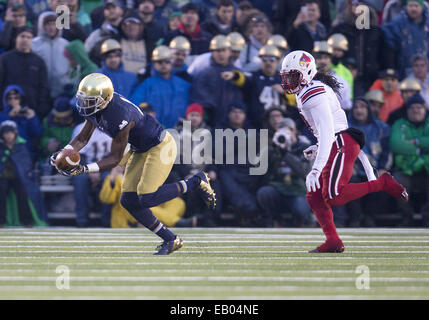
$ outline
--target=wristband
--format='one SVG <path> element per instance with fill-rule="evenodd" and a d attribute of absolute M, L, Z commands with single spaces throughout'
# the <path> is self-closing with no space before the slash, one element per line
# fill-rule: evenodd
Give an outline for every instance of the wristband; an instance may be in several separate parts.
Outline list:
<path fill-rule="evenodd" d="M 75 149 L 69 144 L 65 146 L 64 149 Z"/>
<path fill-rule="evenodd" d="M 99 167 L 97 163 L 92 163 L 87 165 L 88 171 L 90 173 L 94 172 L 98 172 L 100 171 Z"/>

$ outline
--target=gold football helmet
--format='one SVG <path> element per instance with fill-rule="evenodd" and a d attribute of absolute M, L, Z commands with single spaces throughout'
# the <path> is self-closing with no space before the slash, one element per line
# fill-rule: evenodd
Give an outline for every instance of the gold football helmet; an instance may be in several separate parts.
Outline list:
<path fill-rule="evenodd" d="M 169 47 L 165 46 L 166 45 L 162 45 L 155 48 L 152 53 L 152 61 L 158 61 L 172 59 L 172 52 Z"/>
<path fill-rule="evenodd" d="M 264 45 L 259 51 L 259 57 L 266 56 L 272 56 L 278 58 L 276 59 L 280 59 L 282 56 L 282 55 L 279 49 L 274 45 Z"/>
<path fill-rule="evenodd" d="M 103 42 L 100 49 L 100 54 L 103 55 L 111 51 L 118 50 L 122 50 L 121 46 L 119 42 L 113 39 L 108 39 Z"/>
<path fill-rule="evenodd" d="M 385 102 L 383 93 L 381 90 L 375 89 L 376 90 L 371 90 L 366 93 L 364 97 L 369 101 L 374 101 L 378 102 L 382 104 Z"/>
<path fill-rule="evenodd" d="M 191 45 L 189 41 L 186 37 L 182 36 L 176 36 L 176 37 L 172 39 L 169 45 L 169 47 L 170 49 L 183 50 L 190 52 L 191 50 Z"/>
<path fill-rule="evenodd" d="M 110 101 L 113 97 L 114 90 L 113 85 L 110 79 L 106 75 L 99 73 L 92 73 L 83 78 L 80 83 L 78 89 L 76 96 L 76 106 L 78 111 L 80 115 L 84 116 L 88 116 L 93 114 L 105 108 Z"/>
<path fill-rule="evenodd" d="M 348 41 L 346 37 L 343 34 L 339 33 L 335 33 L 329 37 L 327 41 L 330 46 L 334 49 L 339 49 L 344 51 L 348 51 Z"/>
<path fill-rule="evenodd" d="M 407 78 L 402 81 L 401 81 L 399 85 L 399 89 L 402 91 L 408 90 L 419 91 L 421 90 L 421 86 L 419 82 L 416 80 L 411 78 Z"/>
<path fill-rule="evenodd" d="M 231 33 L 227 35 L 227 41 L 228 39 L 231 45 L 231 50 L 238 51 L 242 51 L 246 43 L 245 39 L 244 38 L 240 33 L 236 32 L 231 32 Z"/>
<path fill-rule="evenodd" d="M 329 42 L 325 41 L 316 41 L 314 44 L 313 53 L 326 53 L 330 55 L 332 55 L 333 51 L 332 46 L 327 43 Z"/>
<path fill-rule="evenodd" d="M 223 35 L 216 35 L 210 42 L 210 46 L 209 48 L 211 51 L 216 50 L 224 49 L 232 47 L 231 46 L 231 44 L 227 37 Z"/>
<path fill-rule="evenodd" d="M 288 44 L 286 39 L 281 35 L 279 34 L 274 34 L 276 35 L 272 35 L 267 41 L 267 45 L 273 45 L 280 49 L 284 51 L 288 48 Z"/>

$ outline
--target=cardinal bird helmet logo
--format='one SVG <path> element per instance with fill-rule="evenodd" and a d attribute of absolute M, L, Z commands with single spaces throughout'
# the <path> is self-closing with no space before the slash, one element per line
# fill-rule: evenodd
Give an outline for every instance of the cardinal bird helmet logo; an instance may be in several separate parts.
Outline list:
<path fill-rule="evenodd" d="M 311 59 L 311 58 L 307 56 L 307 55 L 303 53 L 299 61 L 299 65 L 302 67 L 308 67 L 310 65 Z"/>

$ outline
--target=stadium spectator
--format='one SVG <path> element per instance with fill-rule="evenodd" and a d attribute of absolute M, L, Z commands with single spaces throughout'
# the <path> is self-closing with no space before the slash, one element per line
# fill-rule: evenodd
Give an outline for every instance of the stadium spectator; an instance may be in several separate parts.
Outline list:
<path fill-rule="evenodd" d="M 195 227 L 200 226 L 213 227 L 218 225 L 218 216 L 221 211 L 221 190 L 217 176 L 216 166 L 211 164 L 205 164 L 212 162 L 212 157 L 205 152 L 212 152 L 212 137 L 209 126 L 203 121 L 203 107 L 195 103 L 188 106 L 185 119 L 181 118 L 174 128 L 179 136 L 175 138 L 179 140 L 178 145 L 182 147 L 178 149 L 178 155 L 179 163 L 173 167 L 173 171 L 176 176 L 176 180 L 187 179 L 202 170 L 208 173 L 210 179 L 210 183 L 216 194 L 216 207 L 214 213 L 209 210 L 198 194 L 192 193 L 187 193 L 183 196 L 186 202 L 186 214 L 177 224 L 177 226 L 184 227 Z M 194 133 L 203 138 L 197 141 L 192 139 Z M 185 149 L 185 140 L 190 141 L 189 150 Z"/>
<path fill-rule="evenodd" d="M 289 48 L 288 45 L 286 38 L 279 34 L 274 34 L 267 40 L 267 44 L 276 46 L 278 50 L 280 50 L 282 61 L 283 59 L 289 51 L 288 48 Z M 280 71 L 281 67 L 281 63 L 279 63 L 278 67 L 278 71 Z"/>
<path fill-rule="evenodd" d="M 190 84 L 184 80 L 172 74 L 172 52 L 167 46 L 159 46 L 152 52 L 152 59 L 154 67 L 154 75 L 148 78 L 141 84 L 137 88 L 133 93 L 130 100 L 138 106 L 141 102 L 146 102 L 152 105 L 156 113 L 158 121 L 166 128 L 171 128 L 176 124 L 180 117 L 184 117 L 189 101 L 189 94 Z"/>
<path fill-rule="evenodd" d="M 348 47 L 347 58 L 351 57 L 355 59 L 357 68 L 357 75 L 354 81 L 354 96 L 359 96 L 364 95 L 375 80 L 377 79 L 379 70 L 387 66 L 385 55 L 387 54 L 383 40 L 383 34 L 378 25 L 378 19 L 376 11 L 372 8 L 368 6 L 370 15 L 369 28 L 357 28 L 357 20 L 360 14 L 356 9 L 360 2 L 348 0 L 346 8 L 344 10 L 344 21 L 334 26 L 331 31 L 331 34 L 340 33 L 346 37 L 348 42 Z"/>
<path fill-rule="evenodd" d="M 76 125 L 76 118 L 73 113 L 73 105 L 72 105 L 69 97 L 59 96 L 54 102 L 54 107 L 47 117 L 43 118 L 43 134 L 40 141 L 42 149 L 42 158 L 47 159 L 55 152 L 64 148 L 71 139 L 73 133 L 73 129 Z M 49 167 L 50 170 L 53 167 Z"/>
<path fill-rule="evenodd" d="M 365 144 L 362 150 L 364 151 L 373 167 L 378 169 L 379 176 L 391 169 L 392 162 L 391 157 L 389 144 L 390 128 L 387 124 L 375 118 L 371 111 L 369 101 L 361 97 L 357 97 L 354 101 L 352 109 L 348 120 L 349 126 L 361 130 L 365 135 Z M 348 222 L 349 226 L 358 227 L 362 225 L 366 227 L 375 227 L 375 214 L 384 211 L 383 209 L 387 208 L 390 201 L 389 197 L 383 193 L 372 193 L 360 199 L 349 202 L 346 206 L 349 220 Z M 360 161 L 356 161 L 351 180 L 352 183 L 359 183 L 367 181 L 367 176 Z"/>
<path fill-rule="evenodd" d="M 146 66 L 148 59 L 147 57 L 150 52 L 148 46 L 148 42 L 143 37 L 144 25 L 138 14 L 132 12 L 125 15 L 120 25 L 120 42 L 122 50 L 122 61 L 124 66 L 124 70 L 135 74 L 142 75 L 146 72 Z M 149 47 L 153 47 L 153 45 L 149 46 Z"/>
<path fill-rule="evenodd" d="M 90 210 L 99 204 L 99 199 L 98 195 L 103 181 L 109 173 L 109 171 L 103 171 L 105 172 L 87 173 L 72 177 L 72 182 L 74 189 L 74 195 L 76 206 L 76 223 L 77 227 L 87 227 L 89 224 L 89 216 Z M 85 164 L 91 163 L 99 161 L 105 157 L 110 153 L 110 148 L 112 139 L 97 128 L 96 127 L 91 137 L 86 146 L 79 151 L 81 158 L 80 163 Z M 102 227 L 110 227 L 110 206 L 103 204 L 100 209 L 101 213 Z M 74 128 L 72 136 L 73 138 L 79 133 L 83 126 L 83 122 Z"/>
<path fill-rule="evenodd" d="M 210 17 L 203 23 L 201 24 L 201 28 L 214 36 L 219 34 L 226 35 L 234 31 L 237 31 L 237 27 L 236 23 L 233 18 L 234 14 L 234 4 L 232 0 L 219 0 L 216 9 L 216 13 Z"/>
<path fill-rule="evenodd" d="M 385 102 L 380 110 L 379 119 L 384 122 L 387 122 L 390 113 L 402 106 L 403 100 L 399 91 L 398 86 L 398 80 L 399 76 L 396 70 L 392 69 L 388 69 L 380 72 L 380 79 L 376 80 L 369 90 L 379 89 L 383 92 Z"/>
<path fill-rule="evenodd" d="M 352 106 L 351 98 L 351 89 L 347 81 L 341 77 L 331 68 L 332 62 L 332 55 L 333 51 L 331 46 L 325 41 L 316 41 L 313 51 L 314 59 L 315 57 L 318 72 L 324 74 L 329 74 L 335 76 L 336 80 L 341 84 L 341 88 L 339 88 L 339 93 L 338 98 L 341 104 L 342 108 L 346 110 L 350 110 Z"/>
<path fill-rule="evenodd" d="M 75 17 L 71 20 L 74 20 L 82 26 L 85 31 L 87 35 L 91 33 L 92 29 L 91 19 L 88 13 L 81 8 L 81 0 L 67 0 L 67 7 L 68 7 L 70 11 L 70 15 Z"/>
<path fill-rule="evenodd" d="M 201 29 L 199 21 L 198 7 L 193 3 L 188 3 L 181 8 L 182 14 L 180 18 L 181 21 L 177 30 L 172 31 L 168 33 L 165 37 L 165 42 L 170 43 L 171 39 L 179 35 L 185 36 L 189 40 L 191 44 L 191 56 L 198 55 L 209 51 L 209 45 L 212 35 L 209 33 Z"/>
<path fill-rule="evenodd" d="M 26 10 L 24 5 L 15 5 L 7 8 L 6 14 L 4 18 L 4 23 L 1 30 L 0 37 L 0 49 L 7 51 L 11 50 L 15 48 L 15 41 L 17 34 L 17 30 L 22 27 L 27 26 Z"/>
<path fill-rule="evenodd" d="M 251 19 L 250 31 L 249 39 L 245 46 L 241 52 L 240 57 L 240 62 L 242 66 L 242 70 L 245 72 L 251 72 L 256 71 L 261 67 L 261 62 L 258 56 L 259 50 L 264 46 L 271 35 L 272 27 L 269 21 L 266 17 L 262 16 L 256 16 Z"/>
<path fill-rule="evenodd" d="M 36 54 L 31 51 L 31 46 L 33 38 L 33 29 L 28 27 L 22 27 L 17 30 L 16 43 L 16 48 L 1 55 L 0 58 L 0 92 L 3 92 L 8 85 L 13 84 L 20 86 L 24 91 L 26 98 L 26 102 L 29 108 L 34 110 L 40 119 L 47 115 L 52 107 L 50 103 L 47 72 L 46 65 L 42 59 Z"/>
<path fill-rule="evenodd" d="M 164 28 L 168 25 L 169 21 L 169 17 L 172 12 L 174 12 L 178 11 L 178 8 L 173 4 L 172 4 L 170 0 L 153 0 L 153 2 L 155 6 L 154 16 L 154 20 Z"/>
<path fill-rule="evenodd" d="M 68 41 L 72 41 L 78 39 L 84 42 L 86 39 L 90 30 L 88 27 L 87 31 L 84 26 L 77 20 L 77 16 L 78 12 L 76 12 L 78 6 L 72 2 L 76 0 L 49 0 L 49 7 L 53 13 L 57 14 L 57 6 L 67 6 L 70 12 L 69 17 L 69 27 L 62 28 L 62 37 Z M 58 9 L 58 14 L 65 14 L 64 10 Z"/>
<path fill-rule="evenodd" d="M 0 115 L 0 121 L 11 120 L 15 122 L 17 126 L 19 136 L 26 140 L 27 149 L 28 149 L 33 159 L 35 159 L 36 152 L 37 140 L 43 133 L 43 129 L 41 124 L 33 109 L 29 108 L 26 104 L 25 98 L 25 94 L 22 89 L 22 88 L 16 85 L 10 85 L 4 90 L 3 97 L 3 102 L 4 108 Z"/>
<path fill-rule="evenodd" d="M 350 87 L 350 98 L 353 99 L 354 88 L 353 84 L 354 78 L 350 71 L 343 63 L 344 58 L 348 50 L 348 43 L 347 39 L 344 35 L 340 34 L 333 34 L 328 38 L 327 43 L 331 46 L 333 50 L 331 60 L 332 61 L 331 68 L 338 75 L 347 81 Z"/>
<path fill-rule="evenodd" d="M 411 78 L 407 78 L 400 82 L 399 87 L 400 92 L 403 100 L 403 105 L 399 108 L 392 112 L 389 116 L 387 122 L 391 126 L 397 120 L 406 116 L 406 110 L 405 106 L 408 100 L 413 96 L 418 93 L 421 95 L 421 87 L 418 81 Z"/>
<path fill-rule="evenodd" d="M 425 202 L 422 206 L 421 210 L 423 214 L 424 222 L 425 227 L 429 225 L 429 180 L 428 176 L 429 170 L 429 120 L 427 116 L 427 109 L 423 98 L 418 93 L 408 100 L 406 117 L 395 122 L 391 129 L 390 146 L 394 157 L 395 177 L 411 194 L 422 193 L 426 196 Z M 401 226 L 410 226 L 416 203 L 412 201 L 407 203 L 397 201 L 396 203 L 402 215 Z"/>
<path fill-rule="evenodd" d="M 417 55 L 412 58 L 411 62 L 412 66 L 412 72 L 409 76 L 414 79 L 418 81 L 421 87 L 420 95 L 424 98 L 427 107 L 429 105 L 429 62 L 427 56 Z"/>
<path fill-rule="evenodd" d="M 280 0 L 276 0 L 273 7 L 274 11 L 273 16 L 273 23 L 275 32 L 281 34 L 285 36 L 289 28 L 293 23 L 297 16 L 300 11 L 302 4 L 302 0 L 292 0 L 286 1 Z"/>
<path fill-rule="evenodd" d="M 122 48 L 120 43 L 113 39 L 109 39 L 104 41 L 101 47 L 102 67 L 97 72 L 104 74 L 109 77 L 112 82 L 116 92 L 126 97 L 130 97 L 132 93 L 138 85 L 138 80 L 136 74 L 124 70 L 124 66 L 121 58 L 122 56 Z"/>
<path fill-rule="evenodd" d="M 192 82 L 192 76 L 187 72 L 188 66 L 186 62 L 191 50 L 190 41 L 189 43 L 188 39 L 182 36 L 177 36 L 170 42 L 169 47 L 172 52 L 172 73 L 180 77 L 186 81 Z"/>
<path fill-rule="evenodd" d="M 145 39 L 147 40 L 148 44 L 151 44 L 151 46 L 147 48 L 148 56 L 149 60 L 151 56 L 150 53 L 153 51 L 155 44 L 160 39 L 164 37 L 164 27 L 157 22 L 154 18 L 155 6 L 154 2 L 151 0 L 142 0 L 138 7 L 138 13 L 140 17 L 144 24 Z"/>
<path fill-rule="evenodd" d="M 269 160 L 268 171 L 264 178 L 265 180 L 262 187 L 258 189 L 256 197 L 259 205 L 263 210 L 261 222 L 263 227 L 273 227 L 273 219 L 278 223 L 282 222 L 281 214 L 288 212 L 292 213 L 294 219 L 293 226 L 307 226 L 311 224 L 313 215 L 305 197 L 306 190 L 305 183 L 305 178 L 307 173 L 310 169 L 311 165 L 303 156 L 303 150 L 310 146 L 310 142 L 306 137 L 298 135 L 295 122 L 289 118 L 285 118 L 276 124 L 276 130 L 269 146 Z"/>
<path fill-rule="evenodd" d="M 66 46 L 69 42 L 62 37 L 62 31 L 56 28 L 56 23 L 57 15 L 52 12 L 44 12 L 39 16 L 38 23 L 38 35 L 33 41 L 31 50 L 43 59 L 47 67 L 50 95 L 52 99 L 54 99 L 63 93 L 65 85 L 69 83 L 68 75 L 70 68 L 69 62 L 63 53 Z"/>
<path fill-rule="evenodd" d="M 77 92 L 77 88 L 81 80 L 86 76 L 94 72 L 98 69 L 97 65 L 90 60 L 86 51 L 83 43 L 79 40 L 74 40 L 67 44 L 64 51 L 64 55 L 69 61 L 71 67 L 69 76 L 70 82 L 67 86 L 66 92 L 69 96 L 73 96 Z"/>
<path fill-rule="evenodd" d="M 169 20 L 168 27 L 165 32 L 166 33 L 173 31 L 178 29 L 180 22 L 181 12 L 179 11 L 175 11 L 177 12 L 172 12 L 169 17 Z"/>
<path fill-rule="evenodd" d="M 424 0 L 407 0 L 404 12 L 382 28 L 387 45 L 393 50 L 396 56 L 396 67 L 399 72 L 400 78 L 405 77 L 411 70 L 411 63 L 410 58 L 417 54 L 428 56 L 429 52 L 428 46 L 429 28 L 429 18 L 426 11 L 424 9 Z"/>
<path fill-rule="evenodd" d="M 212 55 L 209 66 L 193 77 L 193 82 L 191 88 L 191 94 L 190 98 L 191 102 L 196 102 L 202 105 L 208 114 L 208 124 L 213 127 L 218 127 L 223 125 L 227 120 L 228 107 L 233 103 L 242 104 L 243 100 L 241 89 L 236 86 L 229 81 L 222 79 L 222 72 L 227 71 L 231 71 L 235 69 L 230 60 L 230 43 L 226 37 L 222 35 L 218 35 L 211 40 L 210 44 L 210 48 Z"/>
<path fill-rule="evenodd" d="M 287 32 L 287 39 L 292 51 L 295 50 L 304 50 L 308 52 L 311 52 L 314 46 L 314 41 L 319 41 L 326 40 L 327 34 L 326 28 L 320 21 L 321 14 L 320 7 L 320 2 L 317 0 L 306 0 L 303 6 L 290 27 Z"/>
<path fill-rule="evenodd" d="M 377 89 L 375 89 L 367 92 L 364 97 L 369 102 L 372 115 L 375 119 L 379 120 L 379 116 L 382 105 L 385 103 L 384 96 L 382 91 Z"/>
<path fill-rule="evenodd" d="M 248 113 L 248 120 L 253 128 L 262 128 L 263 116 L 265 111 L 274 106 L 280 107 L 284 110 L 286 109 L 283 90 L 280 85 L 281 81 L 277 68 L 281 57 L 281 53 L 274 45 L 264 45 L 259 51 L 259 57 L 262 62 L 262 66 L 260 70 L 253 72 L 247 76 L 238 70 L 228 71 L 223 72 L 221 75 L 224 80 L 230 81 L 242 89 L 246 104 L 249 108 Z"/>
<path fill-rule="evenodd" d="M 110 224 L 110 228 L 123 228 L 134 227 L 138 225 L 138 223 L 121 204 L 120 202 L 124 169 L 123 167 L 117 166 L 111 170 L 111 173 L 104 179 L 102 188 L 99 195 L 101 202 L 108 205 L 112 205 Z M 153 213 L 162 223 L 168 227 L 174 227 L 183 215 L 185 211 L 185 204 L 182 199 L 177 197 L 158 206 L 150 208 Z"/>
<path fill-rule="evenodd" d="M 243 36 L 236 32 L 231 32 L 227 37 L 227 39 L 230 43 L 230 61 L 236 68 L 241 69 L 241 65 L 240 56 L 241 52 L 244 48 L 245 44 L 245 40 Z M 208 52 L 197 56 L 192 62 L 187 71 L 192 75 L 195 75 L 199 73 L 204 69 L 210 65 L 211 58 L 212 56 L 212 52 Z"/>
<path fill-rule="evenodd" d="M 92 32 L 85 41 L 85 49 L 89 54 L 92 60 L 97 61 L 97 59 L 100 47 L 103 41 L 109 38 L 119 38 L 119 26 L 122 20 L 124 12 L 121 6 L 121 3 L 117 0 L 106 0 L 103 9 L 104 21 L 100 27 Z"/>
<path fill-rule="evenodd" d="M 404 7 L 405 1 L 403 0 L 388 0 L 383 9 L 382 21 L 382 25 L 384 25 L 392 21 L 404 11 Z M 424 2 L 424 5 L 427 12 L 429 10 L 429 6 L 427 2 Z"/>
<path fill-rule="evenodd" d="M 24 139 L 18 136 L 17 124 L 10 120 L 5 120 L 0 125 L 0 225 L 3 226 L 6 222 L 6 218 L 11 213 L 8 209 L 16 209 L 21 224 L 27 227 L 40 223 L 39 217 L 45 217 L 43 201 L 40 192 L 39 186 L 30 178 L 33 165 Z M 12 204 L 13 200 L 7 195 L 13 190 L 16 201 Z"/>

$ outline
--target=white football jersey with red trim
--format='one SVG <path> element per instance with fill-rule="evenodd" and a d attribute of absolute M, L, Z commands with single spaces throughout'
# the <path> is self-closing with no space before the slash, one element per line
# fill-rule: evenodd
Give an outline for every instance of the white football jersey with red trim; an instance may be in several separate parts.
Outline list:
<path fill-rule="evenodd" d="M 348 128 L 348 124 L 346 115 L 333 89 L 318 80 L 313 80 L 297 94 L 297 107 L 306 124 L 319 141 L 319 132 L 314 117 L 318 115 L 309 111 L 317 106 L 322 104 L 329 105 L 328 110 L 324 110 L 324 112 L 330 112 L 332 116 L 334 128 L 334 133 L 342 131 Z"/>

